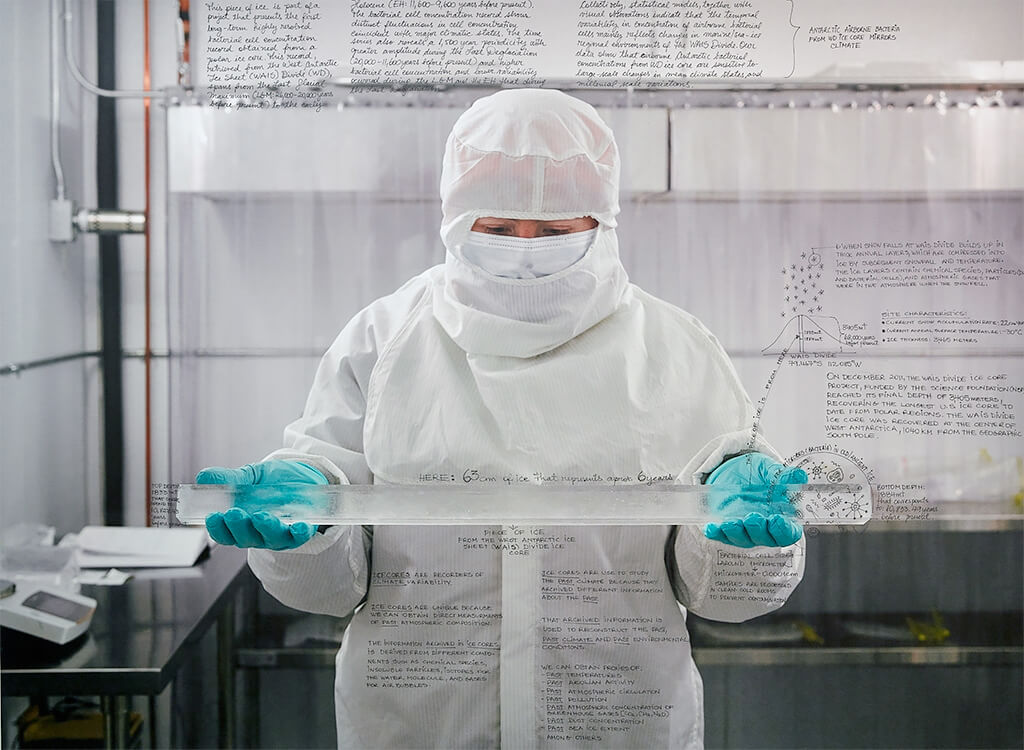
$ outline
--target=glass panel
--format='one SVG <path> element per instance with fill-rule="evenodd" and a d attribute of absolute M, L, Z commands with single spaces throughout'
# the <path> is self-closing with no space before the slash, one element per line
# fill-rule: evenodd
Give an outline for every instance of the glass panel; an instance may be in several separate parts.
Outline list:
<path fill-rule="evenodd" d="M 258 639 L 281 663 L 331 665 L 346 629 L 339 676 L 342 736 L 281 738 L 285 745 L 358 744 L 359 706 L 406 735 L 393 745 L 672 746 L 671 726 L 697 725 L 679 709 L 704 702 L 704 741 L 708 747 L 1021 747 L 1024 447 L 1024 176 L 1020 3 L 730 2 L 723 3 L 507 3 L 508 23 L 487 22 L 467 36 L 501 28 L 504 40 L 540 39 L 536 51 L 495 72 L 502 45 L 472 51 L 478 37 L 442 45 L 441 29 L 480 19 L 491 3 L 305 4 L 256 18 L 254 4 L 193 3 L 194 84 L 168 112 L 173 480 L 180 482 L 178 515 L 187 524 L 233 505 L 336 526 L 297 554 L 251 554 L 268 590 L 296 608 L 332 613 L 327 647 L 293 647 L 307 621 L 297 612 L 257 618 Z M 723 347 L 754 407 L 744 431 L 763 435 L 786 464 L 803 467 L 811 483 L 791 495 L 805 537 L 797 547 L 744 549 L 703 535 L 715 498 L 707 486 L 508 486 L 495 470 L 496 488 L 462 482 L 482 422 L 500 433 L 507 421 L 485 412 L 455 428 L 447 419 L 476 381 L 430 389 L 444 362 L 467 360 L 454 344 L 437 358 L 418 352 L 397 367 L 412 376 L 392 404 L 401 417 L 384 442 L 397 454 L 377 467 L 452 476 L 444 486 L 394 486 L 355 459 L 345 465 L 351 485 L 305 488 L 298 508 L 292 489 L 191 486 L 200 468 L 257 462 L 282 446 L 281 429 L 299 417 L 322 356 L 346 324 L 373 304 L 447 257 L 439 234 L 441 159 L 453 123 L 479 96 L 525 81 L 564 89 L 595 106 L 614 132 L 622 161 L 617 238 L 622 263 L 636 287 L 700 320 Z M 652 413 L 623 430 L 588 433 L 550 422 L 539 398 L 519 398 L 506 413 L 533 415 L 541 439 L 556 435 L 554 451 L 510 439 L 493 460 L 564 461 L 564 474 L 612 476 L 600 453 L 624 444 L 651 452 L 694 426 L 668 423 L 646 442 Z M 639 375 L 580 414 L 618 404 L 640 410 L 634 387 L 674 350 L 671 341 L 601 371 Z M 350 424 L 344 438 L 324 442 L 366 457 L 365 404 L 330 414 Z M 262 729 L 313 704 L 302 691 L 276 690 Z M 309 26 L 294 53 L 314 62 L 308 69 L 278 64 L 284 22 Z M 699 400 L 714 384 L 692 385 L 683 367 L 652 390 Z M 737 23 L 716 37 L 710 13 L 740 13 L 760 11 L 758 30 Z M 583 389 L 593 374 L 582 365 L 540 394 Z M 345 340 L 349 361 L 393 355 Z M 693 452 L 671 458 L 659 482 L 676 478 Z M 385 375 L 355 376 L 370 401 Z M 514 393 L 529 368 L 511 368 L 502 393 Z M 1003 707 L 1000 722 L 971 721 L 994 705 Z M 429 42 L 398 44 L 415 27 Z M 530 542 L 513 549 L 511 526 Z M 334 710 L 327 693 L 316 708 Z"/>

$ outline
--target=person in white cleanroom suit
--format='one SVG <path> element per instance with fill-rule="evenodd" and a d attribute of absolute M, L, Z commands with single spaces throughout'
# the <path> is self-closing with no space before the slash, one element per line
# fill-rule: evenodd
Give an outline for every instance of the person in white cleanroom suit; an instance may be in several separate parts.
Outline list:
<path fill-rule="evenodd" d="M 718 341 L 693 316 L 629 284 L 617 248 L 619 157 L 612 133 L 592 107 L 557 90 L 508 90 L 480 99 L 459 118 L 446 143 L 441 182 L 445 260 L 364 309 L 348 323 L 321 362 L 302 417 L 285 429 L 286 448 L 247 468 L 203 470 L 197 482 L 449 483 L 455 493 L 467 478 L 561 481 L 574 477 L 666 482 L 745 481 L 763 486 L 765 503 L 771 482 L 807 481 L 800 469 L 786 469 L 755 429 L 753 407 Z M 714 620 L 743 621 L 782 605 L 801 579 L 805 555 L 799 525 L 766 511 L 707 526 L 558 527 L 554 528 L 399 526 L 312 528 L 234 509 L 207 519 L 216 540 L 251 547 L 249 565 L 273 597 L 294 608 L 344 617 L 356 610 L 338 655 L 335 693 L 339 747 L 649 748 L 702 746 L 702 684 L 688 648 L 686 610 Z"/>

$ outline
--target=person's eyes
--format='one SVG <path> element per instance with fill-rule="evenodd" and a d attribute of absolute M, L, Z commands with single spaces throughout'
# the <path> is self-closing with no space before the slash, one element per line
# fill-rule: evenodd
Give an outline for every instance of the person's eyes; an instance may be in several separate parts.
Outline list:
<path fill-rule="evenodd" d="M 567 228 L 557 227 L 548 227 L 544 229 L 544 234 L 551 235 L 560 235 L 567 234 L 571 232 L 571 230 Z"/>
<path fill-rule="evenodd" d="M 508 234 L 512 231 L 508 226 L 500 225 L 485 226 L 483 228 L 485 233 L 496 234 Z"/>

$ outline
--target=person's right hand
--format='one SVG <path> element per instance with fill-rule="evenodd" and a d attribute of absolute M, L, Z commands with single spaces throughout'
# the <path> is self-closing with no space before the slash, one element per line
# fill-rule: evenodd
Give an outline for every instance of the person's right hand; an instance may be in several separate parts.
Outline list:
<path fill-rule="evenodd" d="M 222 513 L 213 513 L 206 517 L 206 528 L 216 543 L 244 548 L 260 548 L 280 551 L 297 548 L 311 539 L 316 532 L 316 527 L 306 522 L 287 524 L 268 512 L 260 511 L 251 514 L 240 508 L 232 508 Z M 196 477 L 196 484 L 259 485 L 281 485 L 280 489 L 286 493 L 288 484 L 327 484 L 328 480 L 321 472 L 301 462 L 282 460 L 270 460 L 265 462 L 246 465 L 237 469 L 214 467 L 203 469 Z"/>
<path fill-rule="evenodd" d="M 802 537 L 802 526 L 794 518 L 796 513 L 786 486 L 807 484 L 808 478 L 803 468 L 784 466 L 765 454 L 754 452 L 734 457 L 721 464 L 707 479 L 708 486 L 718 484 L 736 488 L 726 496 L 717 498 L 712 504 L 711 510 L 724 516 L 722 521 L 705 525 L 705 536 L 717 542 L 743 548 L 758 546 L 784 547 L 795 543 Z"/>

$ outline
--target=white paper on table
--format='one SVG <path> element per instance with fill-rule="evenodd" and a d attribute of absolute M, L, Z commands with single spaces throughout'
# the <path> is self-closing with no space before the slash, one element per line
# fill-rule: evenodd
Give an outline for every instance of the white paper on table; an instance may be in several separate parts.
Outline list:
<path fill-rule="evenodd" d="M 85 526 L 77 537 L 77 553 L 79 566 L 83 568 L 191 567 L 208 545 L 209 538 L 204 528 L 165 528 Z"/>
<path fill-rule="evenodd" d="M 127 573 L 116 568 L 111 568 L 107 570 L 97 569 L 92 569 L 82 570 L 75 578 L 75 582 L 79 584 L 98 585 L 103 585 L 110 586 L 121 585 L 134 576 L 130 573 Z"/>

